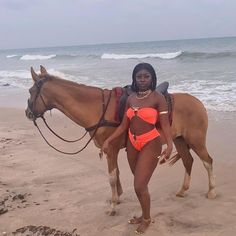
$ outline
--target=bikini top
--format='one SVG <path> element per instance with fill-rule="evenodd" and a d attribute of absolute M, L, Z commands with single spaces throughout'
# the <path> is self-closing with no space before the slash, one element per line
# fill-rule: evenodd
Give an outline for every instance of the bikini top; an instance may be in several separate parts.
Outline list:
<path fill-rule="evenodd" d="M 141 108 L 131 107 L 127 110 L 126 114 L 127 116 L 130 120 L 135 116 L 137 116 L 148 123 L 153 124 L 155 124 L 157 122 L 158 114 L 157 110 L 153 108 L 147 107 Z"/>

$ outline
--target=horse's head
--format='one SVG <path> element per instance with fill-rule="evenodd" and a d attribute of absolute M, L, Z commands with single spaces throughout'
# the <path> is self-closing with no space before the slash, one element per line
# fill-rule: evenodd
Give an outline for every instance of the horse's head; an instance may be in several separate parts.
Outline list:
<path fill-rule="evenodd" d="M 25 111 L 27 118 L 34 121 L 35 120 L 39 117 L 43 117 L 44 112 L 51 109 L 47 103 L 47 99 L 45 95 L 43 87 L 44 87 L 45 82 L 46 82 L 50 79 L 50 75 L 47 73 L 46 69 L 42 66 L 40 66 L 40 70 L 41 72 L 40 74 L 36 74 L 36 73 L 32 67 L 31 68 L 31 75 L 34 83 L 32 87 L 29 90 L 30 96 L 28 100 L 28 105 L 26 110 Z"/>

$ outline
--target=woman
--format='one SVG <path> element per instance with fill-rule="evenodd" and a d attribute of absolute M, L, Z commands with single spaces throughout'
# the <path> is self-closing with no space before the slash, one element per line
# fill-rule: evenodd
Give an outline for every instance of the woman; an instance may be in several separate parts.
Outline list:
<path fill-rule="evenodd" d="M 147 63 L 140 63 L 134 67 L 132 78 L 132 90 L 135 92 L 129 96 L 126 105 L 126 112 L 120 125 L 110 137 L 103 143 L 102 152 L 106 153 L 110 142 L 128 130 L 127 152 L 127 156 L 130 167 L 134 177 L 134 188 L 142 209 L 142 215 L 137 218 L 135 217 L 127 221 L 131 224 L 139 224 L 138 228 L 134 231 L 139 234 L 146 232 L 145 231 L 151 222 L 150 211 L 150 196 L 148 190 L 148 183 L 156 167 L 160 157 L 163 157 L 163 160 L 168 159 L 171 153 L 173 147 L 169 122 L 167 104 L 163 95 L 156 91 L 156 75 L 155 71 L 151 65 Z M 162 146 L 160 136 L 155 124 L 159 121 L 167 143 L 167 147 L 162 153 Z"/>

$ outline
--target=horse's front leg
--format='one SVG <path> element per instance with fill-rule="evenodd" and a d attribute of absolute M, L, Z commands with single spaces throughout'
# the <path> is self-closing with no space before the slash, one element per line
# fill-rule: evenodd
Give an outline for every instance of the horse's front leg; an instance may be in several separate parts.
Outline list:
<path fill-rule="evenodd" d="M 107 155 L 107 159 L 109 176 L 109 181 L 111 188 L 112 193 L 111 204 L 111 208 L 107 213 L 112 216 L 114 216 L 116 213 L 116 205 L 119 204 L 119 197 L 123 192 L 122 187 L 120 181 L 119 174 L 119 170 L 117 160 L 119 150 L 110 150 Z"/>

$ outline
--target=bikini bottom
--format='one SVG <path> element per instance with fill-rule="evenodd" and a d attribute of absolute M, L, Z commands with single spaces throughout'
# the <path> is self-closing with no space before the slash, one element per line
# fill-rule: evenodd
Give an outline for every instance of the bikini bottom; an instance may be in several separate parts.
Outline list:
<path fill-rule="evenodd" d="M 144 146 L 149 142 L 159 136 L 160 136 L 160 134 L 156 128 L 155 128 L 150 131 L 140 135 L 135 135 L 131 133 L 130 128 L 129 131 L 129 137 L 130 141 L 136 150 L 141 151 Z"/>

